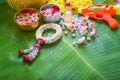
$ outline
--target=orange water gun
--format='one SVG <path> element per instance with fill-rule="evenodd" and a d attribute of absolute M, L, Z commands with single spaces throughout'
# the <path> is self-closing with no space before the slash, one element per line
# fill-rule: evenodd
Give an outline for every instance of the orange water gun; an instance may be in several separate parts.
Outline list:
<path fill-rule="evenodd" d="M 82 8 L 79 12 L 80 13 L 84 15 L 84 16 L 88 15 L 90 17 L 95 19 L 102 20 L 106 21 L 109 25 L 111 29 L 115 29 L 117 27 L 118 23 L 118 21 L 111 17 L 116 15 L 116 10 L 113 5 L 107 4 L 95 4 L 93 5 Z"/>

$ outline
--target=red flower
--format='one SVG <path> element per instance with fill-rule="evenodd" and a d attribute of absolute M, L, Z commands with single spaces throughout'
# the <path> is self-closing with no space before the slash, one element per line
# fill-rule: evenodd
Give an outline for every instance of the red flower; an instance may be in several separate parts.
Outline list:
<path fill-rule="evenodd" d="M 58 7 L 54 6 L 53 7 L 53 8 L 51 12 L 52 16 L 53 15 L 59 11 Z"/>

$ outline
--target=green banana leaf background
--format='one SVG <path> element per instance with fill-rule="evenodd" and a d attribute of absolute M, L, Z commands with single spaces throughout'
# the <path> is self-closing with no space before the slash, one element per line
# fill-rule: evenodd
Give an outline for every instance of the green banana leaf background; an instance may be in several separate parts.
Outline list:
<path fill-rule="evenodd" d="M 6 4 L 5 0 L 0 0 L 0 80 L 120 80 L 120 23 L 118 24 L 118 28 L 114 30 L 111 30 L 108 25 L 108 24 L 103 21 L 93 20 L 95 23 L 97 27 L 97 35 L 99 36 L 89 42 L 86 43 L 86 45 L 74 46 L 72 45 L 72 41 L 74 40 L 70 35 L 66 36 L 63 34 L 62 38 L 58 41 L 55 43 L 51 45 L 44 45 L 40 51 L 39 54 L 35 60 L 30 64 L 24 63 L 21 57 L 18 55 L 17 50 L 20 49 L 25 49 L 31 46 L 36 42 L 35 38 L 35 34 L 36 30 L 29 32 L 22 31 L 19 27 L 14 21 L 14 14 L 17 12 L 13 10 Z M 112 0 L 94 0 L 94 3 L 104 3 L 104 2 L 108 3 L 112 3 Z M 119 23 L 120 21 L 120 16 L 116 16 L 114 17 Z M 41 24 L 43 24 L 43 22 L 41 19 Z"/>

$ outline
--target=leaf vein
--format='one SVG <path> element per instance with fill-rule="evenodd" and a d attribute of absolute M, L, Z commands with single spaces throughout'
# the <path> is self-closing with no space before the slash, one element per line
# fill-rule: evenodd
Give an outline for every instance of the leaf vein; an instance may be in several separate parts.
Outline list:
<path fill-rule="evenodd" d="M 83 57 L 80 53 L 79 55 L 79 52 L 74 49 L 73 46 L 68 43 L 68 40 L 67 42 L 64 38 L 63 41 L 73 49 L 74 52 L 75 50 L 75 53 L 79 56 L 81 60 L 83 60 L 85 63 L 86 64 L 94 71 L 104 80 L 106 80 L 103 76 L 102 74 L 101 76 L 101 73 L 95 69 L 92 65 L 88 63 L 88 61 L 84 58 Z"/>

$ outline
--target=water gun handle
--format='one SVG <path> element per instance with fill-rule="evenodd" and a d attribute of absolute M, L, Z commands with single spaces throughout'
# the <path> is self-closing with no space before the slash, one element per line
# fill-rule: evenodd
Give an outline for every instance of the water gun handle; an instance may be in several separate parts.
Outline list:
<path fill-rule="evenodd" d="M 104 13 L 102 18 L 108 23 L 111 29 L 115 29 L 116 28 L 118 24 L 117 20 L 116 20 L 113 18 L 112 17 L 110 14 L 106 13 Z"/>

